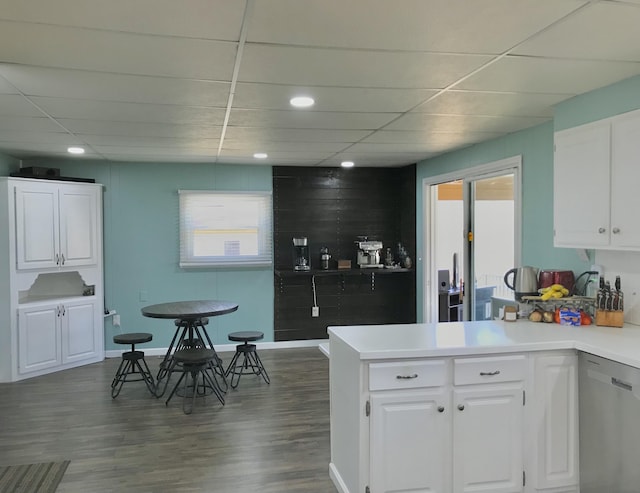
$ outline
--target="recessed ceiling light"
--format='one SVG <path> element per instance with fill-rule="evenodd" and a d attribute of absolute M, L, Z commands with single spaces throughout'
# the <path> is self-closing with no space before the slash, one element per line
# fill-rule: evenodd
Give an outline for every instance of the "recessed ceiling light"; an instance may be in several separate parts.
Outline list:
<path fill-rule="evenodd" d="M 253 157 L 257 159 L 264 159 L 268 157 L 269 156 L 265 153 L 254 153 Z"/>
<path fill-rule="evenodd" d="M 315 102 L 313 98 L 306 96 L 296 96 L 298 97 L 294 97 L 290 100 L 290 104 L 295 107 L 302 108 L 313 106 Z"/>
<path fill-rule="evenodd" d="M 354 162 L 350 161 L 343 161 L 341 164 L 342 167 L 349 168 L 354 166 Z"/>
<path fill-rule="evenodd" d="M 73 154 L 83 154 L 85 153 L 85 149 L 81 147 L 70 147 L 66 150 L 70 153 Z"/>

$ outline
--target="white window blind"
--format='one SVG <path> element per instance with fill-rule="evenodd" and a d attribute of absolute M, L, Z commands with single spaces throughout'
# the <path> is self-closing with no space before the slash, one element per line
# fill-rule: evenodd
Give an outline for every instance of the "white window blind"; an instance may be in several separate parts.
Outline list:
<path fill-rule="evenodd" d="M 239 192 L 193 191 L 179 190 L 180 226 L 180 267 L 243 266 L 267 266 L 272 264 L 273 251 L 272 242 L 272 196 L 270 192 Z"/>

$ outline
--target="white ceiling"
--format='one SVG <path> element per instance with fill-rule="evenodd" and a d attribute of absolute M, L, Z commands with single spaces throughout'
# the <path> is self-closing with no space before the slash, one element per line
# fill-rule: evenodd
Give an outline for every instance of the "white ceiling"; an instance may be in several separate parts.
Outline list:
<path fill-rule="evenodd" d="M 317 166 L 335 166 L 347 159 L 361 166 L 400 166 L 549 121 L 557 102 L 640 73 L 640 0 L 55 0 L 0 0 L 0 152 L 25 160 L 65 156 L 68 145 L 82 145 L 88 150 L 84 158 L 133 162 L 190 162 Z M 292 95 L 312 95 L 317 102 L 312 109 L 293 109 L 288 102 Z M 253 152 L 268 152 L 267 160 L 255 161 Z"/>

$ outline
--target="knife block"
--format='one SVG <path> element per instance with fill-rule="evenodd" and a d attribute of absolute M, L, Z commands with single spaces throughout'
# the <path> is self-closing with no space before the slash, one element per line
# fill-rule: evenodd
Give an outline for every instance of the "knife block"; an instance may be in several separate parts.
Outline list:
<path fill-rule="evenodd" d="M 622 327 L 624 323 L 624 312 L 620 310 L 615 311 L 596 309 L 595 323 L 597 326 Z"/>

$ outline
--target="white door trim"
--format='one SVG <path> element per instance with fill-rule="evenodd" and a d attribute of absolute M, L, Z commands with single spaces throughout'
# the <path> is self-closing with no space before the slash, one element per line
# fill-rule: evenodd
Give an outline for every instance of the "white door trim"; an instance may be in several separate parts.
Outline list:
<path fill-rule="evenodd" d="M 517 155 L 508 158 L 438 175 L 427 177 L 422 180 L 423 198 L 423 250 L 420 256 L 425 259 L 423 263 L 423 282 L 422 291 L 424 300 L 423 307 L 422 320 L 427 323 L 433 323 L 438 321 L 437 312 L 438 302 L 436 289 L 431 289 L 432 286 L 437 286 L 437 272 L 434 255 L 425 255 L 434 249 L 435 241 L 432 229 L 435 219 L 434 197 L 431 193 L 431 186 L 456 180 L 465 180 L 476 179 L 507 172 L 514 172 L 514 217 L 516 218 L 514 226 L 514 253 L 515 267 L 521 264 L 522 219 L 522 155 Z"/>

